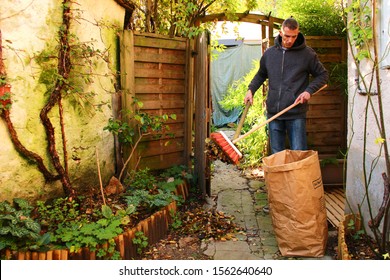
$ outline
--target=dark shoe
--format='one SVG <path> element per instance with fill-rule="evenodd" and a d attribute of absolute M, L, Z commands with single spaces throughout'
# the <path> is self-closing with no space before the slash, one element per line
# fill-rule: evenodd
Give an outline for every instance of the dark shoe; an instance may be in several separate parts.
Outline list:
<path fill-rule="evenodd" d="M 263 210 L 264 213 L 269 213 L 270 210 L 269 205 L 265 205 L 262 210 Z"/>

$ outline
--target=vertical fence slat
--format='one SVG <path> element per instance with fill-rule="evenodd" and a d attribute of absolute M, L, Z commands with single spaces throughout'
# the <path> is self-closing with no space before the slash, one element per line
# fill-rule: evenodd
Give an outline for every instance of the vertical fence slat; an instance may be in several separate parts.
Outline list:
<path fill-rule="evenodd" d="M 17 259 L 20 260 L 28 260 L 26 257 L 26 252 L 21 252 L 23 251 L 17 253 Z"/>
<path fill-rule="evenodd" d="M 115 237 L 116 246 L 116 250 L 119 252 L 121 259 L 124 259 L 125 258 L 124 235 L 123 234 L 119 235 L 116 239 Z"/>
<path fill-rule="evenodd" d="M 155 231 L 156 227 L 156 218 L 154 213 L 150 218 L 150 228 L 152 229 L 150 233 L 151 235 L 151 240 L 152 238 L 151 242 L 153 243 L 156 243 L 159 239 L 159 237 L 156 230 Z"/>
<path fill-rule="evenodd" d="M 46 259 L 49 260 L 53 260 L 53 251 L 51 250 L 49 251 L 47 251 L 46 254 Z"/>
<path fill-rule="evenodd" d="M 38 255 L 38 259 L 41 260 L 46 260 L 46 252 L 39 252 Z"/>
<path fill-rule="evenodd" d="M 62 250 L 60 251 L 61 253 L 60 259 L 63 260 L 68 260 L 69 258 L 69 251 L 67 250 Z"/>

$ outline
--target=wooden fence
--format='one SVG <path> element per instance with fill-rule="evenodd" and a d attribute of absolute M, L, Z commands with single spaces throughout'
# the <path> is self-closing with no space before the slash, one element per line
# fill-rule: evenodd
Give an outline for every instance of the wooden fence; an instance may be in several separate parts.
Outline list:
<path fill-rule="evenodd" d="M 324 65 L 332 76 L 337 76 L 340 80 L 331 79 L 328 88 L 317 94 L 312 97 L 309 102 L 309 110 L 307 120 L 308 144 L 310 148 L 318 151 L 321 158 L 332 157 L 336 157 L 339 151 L 345 151 L 346 147 L 347 127 L 347 110 L 346 106 L 347 102 L 343 78 L 346 82 L 346 68 L 347 48 L 345 39 L 336 37 L 314 36 L 306 36 L 307 45 L 313 48 L 317 53 L 320 60 Z"/>
<path fill-rule="evenodd" d="M 132 160 L 130 167 L 138 166 L 139 168 L 162 169 L 168 168 L 174 165 L 189 164 L 191 133 L 187 119 L 189 107 L 188 96 L 188 74 L 189 40 L 181 38 L 171 38 L 154 34 L 138 34 L 131 31 L 124 31 L 121 41 L 121 58 L 122 86 L 124 90 L 122 97 L 122 109 L 134 111 L 133 97 L 144 104 L 140 111 L 154 115 L 176 115 L 176 119 L 170 119 L 167 123 L 169 130 L 162 138 L 156 138 L 154 134 L 143 138 Z"/>

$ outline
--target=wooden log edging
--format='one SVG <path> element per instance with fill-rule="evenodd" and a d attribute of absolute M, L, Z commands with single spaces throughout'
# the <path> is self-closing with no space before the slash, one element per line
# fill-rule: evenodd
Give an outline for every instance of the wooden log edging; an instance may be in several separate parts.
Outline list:
<path fill-rule="evenodd" d="M 157 243 L 160 240 L 166 237 L 169 227 L 172 222 L 171 213 L 176 213 L 177 209 L 177 204 L 175 200 L 162 209 L 156 212 L 147 218 L 141 221 L 134 227 L 126 231 L 115 238 L 116 249 L 120 254 L 121 259 L 126 260 L 136 259 L 138 257 L 136 244 L 135 246 L 132 241 L 137 231 L 142 231 L 147 238 L 149 245 Z M 5 255 L 6 259 L 27 260 L 97 260 L 96 251 L 93 251 L 88 248 L 81 248 L 77 253 L 70 253 L 68 249 L 63 249 L 51 250 L 43 252 L 29 251 L 12 251 L 8 249 L 6 250 Z M 176 194 L 182 196 L 185 201 L 187 199 L 189 192 L 189 183 L 185 181 L 176 187 Z M 103 243 L 102 247 L 106 247 L 108 245 Z"/>
<path fill-rule="evenodd" d="M 345 215 L 343 220 L 339 222 L 338 233 L 338 259 L 341 260 L 351 260 L 351 256 L 349 253 L 348 247 L 346 243 L 345 236 L 345 235 L 350 233 L 351 229 L 348 229 L 348 224 L 351 219 L 354 220 L 355 227 L 354 231 L 355 229 L 357 231 L 361 229 L 361 220 L 359 216 L 360 215 L 352 214 L 347 214 L 349 215 Z"/>

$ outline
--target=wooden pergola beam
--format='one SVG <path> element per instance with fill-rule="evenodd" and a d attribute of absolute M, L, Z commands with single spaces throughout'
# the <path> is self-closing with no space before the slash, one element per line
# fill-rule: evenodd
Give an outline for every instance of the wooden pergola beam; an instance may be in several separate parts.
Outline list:
<path fill-rule="evenodd" d="M 274 45 L 274 37 L 273 35 L 274 29 L 279 29 L 284 20 L 280 18 L 272 17 L 269 13 L 269 15 L 254 14 L 246 13 L 238 13 L 232 14 L 220 13 L 218 14 L 213 14 L 201 16 L 197 18 L 196 24 L 197 26 L 202 23 L 220 21 L 240 22 L 244 22 L 258 24 L 262 25 L 262 32 L 265 32 L 266 28 L 268 31 L 268 33 L 261 33 L 265 34 L 269 41 L 269 46 Z M 265 38 L 261 38 L 262 40 Z"/>
<path fill-rule="evenodd" d="M 219 21 L 235 21 L 252 23 L 259 24 L 267 26 L 271 23 L 272 24 L 274 28 L 279 28 L 283 21 L 283 19 L 273 17 L 269 15 L 265 15 L 245 13 L 237 13 L 230 15 L 228 15 L 224 13 L 218 13 L 220 14 L 215 14 L 205 15 L 197 18 L 202 23 L 206 22 Z"/>

